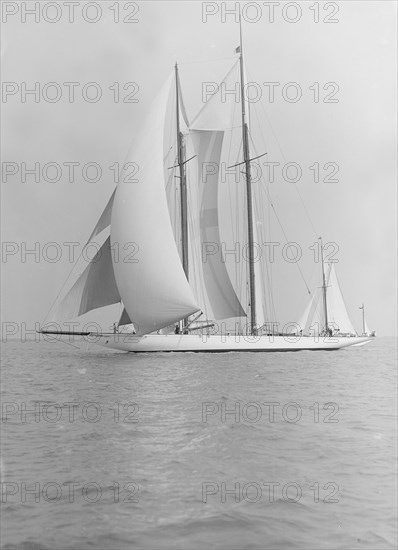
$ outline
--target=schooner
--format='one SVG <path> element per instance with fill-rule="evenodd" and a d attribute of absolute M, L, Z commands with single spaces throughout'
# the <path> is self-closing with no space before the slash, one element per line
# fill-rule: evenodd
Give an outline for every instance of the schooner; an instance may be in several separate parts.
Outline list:
<path fill-rule="evenodd" d="M 132 147 L 128 159 L 139 165 L 139 180 L 119 182 L 92 233 L 87 244 L 99 235 L 107 235 L 100 249 L 59 304 L 55 318 L 59 320 L 77 317 L 100 307 L 121 303 L 123 310 L 114 332 L 95 332 L 99 345 L 130 352 L 190 352 L 333 350 L 367 343 L 369 338 L 356 336 L 351 324 L 347 324 L 345 315 L 333 318 L 331 300 L 335 277 L 332 263 L 326 275 L 322 257 L 322 301 L 314 296 L 305 313 L 300 330 L 285 335 L 264 329 L 258 318 L 258 306 L 264 288 L 258 283 L 261 276 L 254 254 L 256 227 L 253 217 L 252 162 L 265 154 L 253 157 L 250 148 L 248 116 L 244 94 L 245 77 L 242 29 L 240 24 L 240 44 L 237 49 L 240 86 L 242 157 L 234 166 L 243 170 L 245 181 L 245 216 L 247 247 L 247 279 L 248 299 L 246 304 L 242 304 L 235 286 L 231 281 L 226 264 L 219 255 L 209 254 L 205 262 L 198 251 L 203 246 L 220 246 L 218 190 L 220 174 L 219 168 L 225 128 L 216 117 L 206 113 L 206 104 L 192 121 L 187 121 L 177 63 L 154 101 L 139 134 Z M 164 130 L 171 88 L 175 94 L 175 159 L 171 167 L 167 154 L 165 166 Z M 244 319 L 245 327 L 232 332 L 212 330 L 220 319 Z M 129 261 L 118 258 L 112 253 L 117 245 L 121 249 L 132 243 L 137 243 L 136 257 Z M 171 169 L 173 181 L 178 179 L 179 205 L 173 204 L 165 182 Z M 206 163 L 216 167 L 210 174 L 202 174 Z M 43 329 L 43 333 L 72 334 L 66 331 Z M 317 319 L 319 323 L 319 331 L 310 331 Z M 196 204 L 188 202 L 194 195 Z M 89 335 L 93 333 L 83 332 L 73 334 Z"/>

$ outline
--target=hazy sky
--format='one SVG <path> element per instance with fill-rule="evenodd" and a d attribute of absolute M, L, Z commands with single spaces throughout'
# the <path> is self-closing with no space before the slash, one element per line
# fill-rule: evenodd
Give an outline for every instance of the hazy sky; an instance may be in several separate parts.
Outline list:
<path fill-rule="evenodd" d="M 96 18 L 96 8 L 83 1 L 75 10 L 75 22 L 69 22 L 65 5 L 56 13 L 54 7 L 23 20 L 21 2 L 3 2 L 10 14 L 3 26 L 3 82 L 8 83 L 2 105 L 2 162 L 17 174 L 2 177 L 2 239 L 10 254 L 2 258 L 2 321 L 26 322 L 30 326 L 42 321 L 71 269 L 65 242 L 85 242 L 115 186 L 111 165 L 122 162 L 149 104 L 177 60 L 181 63 L 181 77 L 190 116 L 201 107 L 202 81 L 214 81 L 231 62 L 238 39 L 238 26 L 231 15 L 224 18 L 222 6 L 232 8 L 234 3 L 219 3 L 218 12 L 203 21 L 203 11 L 215 9 L 215 3 L 187 2 L 138 2 L 139 12 L 135 13 L 134 3 L 119 1 L 119 23 L 115 23 L 115 2 L 102 2 L 98 23 L 84 20 Z M 259 119 L 253 121 L 253 137 L 263 138 L 273 160 L 299 163 L 305 173 L 298 186 L 317 233 L 339 245 L 338 273 L 345 300 L 355 325 L 359 328 L 359 304 L 366 303 L 368 324 L 382 335 L 396 334 L 396 3 L 392 1 L 367 1 L 339 2 L 305 2 L 298 3 L 302 16 L 296 23 L 288 22 L 298 15 L 295 6 L 282 13 L 283 2 L 275 7 L 274 22 L 269 22 L 269 12 L 262 2 L 250 2 L 243 25 L 248 79 L 256 83 L 263 97 L 256 105 Z M 316 237 L 292 185 L 282 181 L 273 193 L 289 239 L 307 250 Z M 26 184 L 21 181 L 22 164 L 31 169 L 38 162 L 41 170 L 50 161 L 63 167 L 61 181 L 53 183 L 26 174 Z M 284 302 L 282 281 L 278 281 L 279 298 L 285 319 L 291 306 L 295 313 L 306 293 L 303 285 L 287 290 Z M 314 182 L 310 167 L 317 161 L 321 168 L 329 161 L 339 165 L 338 183 Z M 104 173 L 98 183 L 83 181 L 81 168 L 92 161 L 100 165 Z M 281 90 L 288 82 L 298 83 L 303 96 L 296 103 L 283 98 Z M 59 243 L 62 253 L 61 260 L 53 263 L 45 259 L 49 242 Z M 274 103 L 270 102 L 265 82 L 277 82 Z M 67 162 L 78 163 L 73 183 L 68 182 Z M 39 98 L 24 94 L 24 82 L 29 90 L 38 82 Z M 38 262 L 32 254 L 24 258 L 24 246 L 32 250 L 37 242 Z M 75 99 L 69 103 L 67 82 L 74 82 Z M 122 102 L 132 92 L 138 103 Z M 88 101 L 101 89 L 102 97 L 96 102 Z M 318 15 L 310 6 L 319 5 L 319 23 L 313 21 Z M 58 89 L 63 93 L 59 101 L 51 102 Z M 130 14 L 138 23 L 121 22 Z M 133 85 L 124 90 L 124 84 L 138 83 L 138 93 Z M 224 58 L 219 64 L 201 62 Z M 292 99 L 294 87 L 284 91 Z M 60 15 L 56 24 L 45 21 Z M 314 101 L 317 88 L 319 82 L 319 102 Z M 114 101 L 117 90 L 121 93 L 119 102 Z M 324 103 L 327 97 L 338 102 Z M 338 22 L 325 23 L 327 17 Z M 96 86 L 84 87 L 94 81 Z"/>

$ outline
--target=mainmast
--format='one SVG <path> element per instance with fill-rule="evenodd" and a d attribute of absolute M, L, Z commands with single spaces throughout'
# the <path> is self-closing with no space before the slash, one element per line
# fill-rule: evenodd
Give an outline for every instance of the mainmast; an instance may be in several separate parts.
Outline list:
<path fill-rule="evenodd" d="M 247 200 L 247 216 L 248 238 L 248 242 L 249 278 L 250 306 L 250 334 L 257 335 L 256 306 L 256 297 L 255 280 L 254 259 L 253 224 L 252 188 L 251 187 L 251 175 L 250 152 L 248 126 L 246 118 L 246 114 L 244 94 L 245 80 L 244 75 L 243 47 L 241 17 L 239 13 L 240 35 L 240 72 L 241 94 L 242 126 L 243 150 L 245 169 Z"/>
<path fill-rule="evenodd" d="M 187 208 L 187 190 L 185 164 L 185 149 L 184 136 L 180 129 L 180 112 L 179 85 L 178 66 L 176 62 L 175 67 L 176 102 L 176 122 L 177 144 L 177 164 L 179 168 L 180 188 L 181 230 L 182 252 L 182 263 L 185 274 L 188 281 L 189 277 L 188 254 L 188 231 Z M 181 326 L 182 332 L 185 332 L 188 324 L 188 318 L 182 319 Z"/>
<path fill-rule="evenodd" d="M 325 325 L 325 332 L 327 336 L 329 331 L 328 322 L 327 301 L 327 288 L 325 274 L 324 266 L 323 247 L 322 239 L 320 236 L 321 256 L 322 272 L 323 282 L 322 286 L 323 300 L 324 311 Z"/>

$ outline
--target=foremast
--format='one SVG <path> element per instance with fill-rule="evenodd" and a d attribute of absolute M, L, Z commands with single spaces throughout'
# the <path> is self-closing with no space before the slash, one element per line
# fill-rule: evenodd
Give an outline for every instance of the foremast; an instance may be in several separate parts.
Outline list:
<path fill-rule="evenodd" d="M 247 204 L 247 221 L 248 243 L 249 282 L 250 318 L 250 334 L 257 335 L 256 295 L 255 280 L 254 253 L 253 209 L 251 170 L 251 163 L 248 127 L 244 95 L 245 87 L 244 66 L 243 49 L 242 30 L 241 17 L 239 13 L 240 37 L 240 44 L 239 48 L 240 60 L 241 107 L 242 125 L 243 154 L 245 169 Z"/>
<path fill-rule="evenodd" d="M 180 190 L 180 204 L 181 226 L 181 238 L 182 264 L 184 272 L 188 281 L 189 279 L 188 246 L 188 242 L 187 193 L 187 186 L 185 164 L 185 147 L 184 136 L 180 128 L 180 101 L 179 92 L 180 88 L 179 81 L 178 66 L 175 62 L 175 76 L 176 98 L 176 126 L 177 148 L 177 165 L 179 168 Z M 187 333 L 188 322 L 188 318 L 181 319 L 180 328 L 183 333 Z"/>

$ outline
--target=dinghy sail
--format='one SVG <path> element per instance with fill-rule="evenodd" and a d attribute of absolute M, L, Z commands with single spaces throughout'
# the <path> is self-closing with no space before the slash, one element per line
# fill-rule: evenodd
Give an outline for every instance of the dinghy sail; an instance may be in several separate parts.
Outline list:
<path fill-rule="evenodd" d="M 375 337 L 376 335 L 376 331 L 371 331 L 368 326 L 365 315 L 365 306 L 362 302 L 362 306 L 359 307 L 360 310 L 362 310 L 362 336 L 368 336 Z"/>
<path fill-rule="evenodd" d="M 335 270 L 334 263 L 328 263 L 326 267 L 325 279 L 326 293 L 326 317 L 325 313 L 324 286 L 318 288 L 314 294 L 303 315 L 298 323 L 304 334 L 326 334 L 326 332 L 331 330 L 333 334 L 355 335 L 356 333 L 348 314 L 337 277 Z"/>

